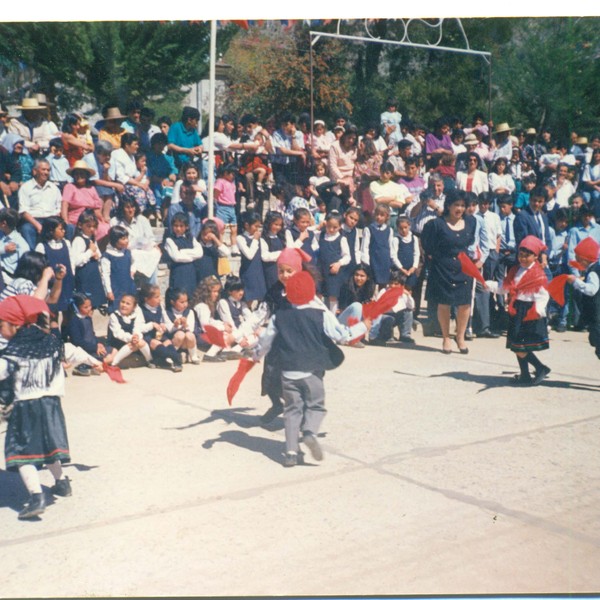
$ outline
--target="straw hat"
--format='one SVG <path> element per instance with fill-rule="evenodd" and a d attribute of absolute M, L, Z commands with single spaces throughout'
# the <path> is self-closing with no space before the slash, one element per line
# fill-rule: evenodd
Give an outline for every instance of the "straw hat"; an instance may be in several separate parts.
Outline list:
<path fill-rule="evenodd" d="M 536 129 L 534 128 L 528 128 L 526 131 L 526 135 L 537 135 Z"/>
<path fill-rule="evenodd" d="M 588 138 L 584 136 L 577 138 L 576 143 L 578 145 L 588 145 Z"/>
<path fill-rule="evenodd" d="M 517 137 L 511 135 L 510 137 L 511 143 L 514 148 L 514 146 L 518 147 L 519 145 L 519 141 Z"/>
<path fill-rule="evenodd" d="M 514 128 L 509 126 L 507 122 L 503 122 L 498 125 L 494 131 L 494 135 L 496 134 L 508 132 L 513 130 Z"/>
<path fill-rule="evenodd" d="M 37 98 L 24 98 L 21 105 L 17 106 L 17 108 L 23 111 L 26 110 L 42 110 L 46 107 L 40 105 Z"/>
<path fill-rule="evenodd" d="M 46 95 L 42 93 L 36 93 L 31 95 L 31 97 L 37 99 L 39 104 L 47 107 L 52 106 L 54 106 L 54 103 L 48 101 Z"/>
<path fill-rule="evenodd" d="M 104 120 L 123 120 L 127 118 L 126 116 L 121 114 L 120 109 L 117 107 L 110 107 L 106 109 L 106 115 L 104 116 Z"/>
<path fill-rule="evenodd" d="M 463 142 L 464 145 L 476 145 L 479 143 L 475 134 L 471 133 L 465 137 L 465 138 Z"/>
<path fill-rule="evenodd" d="M 90 167 L 85 161 L 81 160 L 77 160 L 71 168 L 67 169 L 67 174 L 70 175 L 76 170 L 83 170 L 88 172 L 92 176 L 96 175 L 96 171 Z"/>

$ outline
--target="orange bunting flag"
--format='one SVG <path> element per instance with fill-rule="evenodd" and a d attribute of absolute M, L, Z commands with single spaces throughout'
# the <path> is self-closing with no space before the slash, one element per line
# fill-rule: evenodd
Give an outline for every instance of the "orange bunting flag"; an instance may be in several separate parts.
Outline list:
<path fill-rule="evenodd" d="M 553 300 L 559 304 L 559 305 L 564 306 L 565 302 L 564 291 L 568 276 L 568 274 L 562 274 L 555 277 L 548 283 L 547 288 L 548 291 Z"/>
<path fill-rule="evenodd" d="M 404 291 L 403 286 L 398 286 L 387 289 L 385 292 L 378 300 L 364 304 L 362 313 L 364 318 L 374 319 L 383 314 L 391 310 L 397 303 Z"/>
<path fill-rule="evenodd" d="M 251 360 L 242 358 L 239 361 L 237 370 L 231 378 L 227 387 L 227 399 L 230 406 L 232 405 L 232 401 L 246 375 L 253 367 L 256 363 Z"/>
<path fill-rule="evenodd" d="M 212 345 L 216 345 L 224 349 L 227 345 L 224 338 L 224 332 L 214 327 L 214 326 L 207 325 L 204 326 L 205 332 L 200 336 L 203 340 Z"/>
<path fill-rule="evenodd" d="M 123 377 L 121 369 L 117 366 L 114 366 L 103 363 L 103 369 L 112 381 L 119 383 L 126 383 Z"/>
<path fill-rule="evenodd" d="M 463 251 L 458 254 L 458 259 L 460 262 L 461 267 L 461 271 L 466 275 L 471 277 L 478 281 L 485 286 L 485 281 L 480 271 L 473 262 Z"/>

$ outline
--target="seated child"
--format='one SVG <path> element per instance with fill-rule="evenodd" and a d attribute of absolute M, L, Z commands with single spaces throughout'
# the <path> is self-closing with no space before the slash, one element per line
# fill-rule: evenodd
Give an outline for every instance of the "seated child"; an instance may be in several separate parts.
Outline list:
<path fill-rule="evenodd" d="M 187 353 L 188 362 L 192 364 L 199 364 L 200 361 L 197 355 L 197 337 L 199 334 L 199 325 L 195 313 L 190 307 L 187 293 L 183 290 L 175 288 L 168 288 L 165 295 L 166 309 L 166 313 L 172 324 L 172 328 L 171 332 L 173 347 L 182 355 Z"/>
<path fill-rule="evenodd" d="M 92 320 L 93 309 L 91 301 L 85 294 L 79 293 L 74 293 L 72 299 L 72 303 L 64 322 L 62 326 L 63 336 L 76 347 L 81 349 L 91 356 L 100 361 L 111 364 L 117 353 L 117 349 L 109 345 L 105 345 L 99 341 L 95 333 Z M 87 370 L 80 368 L 80 372 Z"/>
<path fill-rule="evenodd" d="M 146 361 L 146 367 L 153 369 L 157 367 L 152 361 L 150 348 L 144 339 L 143 334 L 153 328 L 153 324 L 145 322 L 141 309 L 137 305 L 136 297 L 131 294 L 125 294 L 121 297 L 118 307 L 110 316 L 108 326 L 108 336 L 107 340 L 109 345 L 118 349 L 112 361 L 112 366 L 117 366 L 125 358 L 138 350 Z"/>
<path fill-rule="evenodd" d="M 168 317 L 161 304 L 161 293 L 158 285 L 146 283 L 141 288 L 139 294 L 140 308 L 146 324 L 151 326 L 144 331 L 144 339 L 150 348 L 153 358 L 159 366 L 168 368 L 175 372 L 182 372 L 181 358 L 171 339 L 173 324 Z"/>

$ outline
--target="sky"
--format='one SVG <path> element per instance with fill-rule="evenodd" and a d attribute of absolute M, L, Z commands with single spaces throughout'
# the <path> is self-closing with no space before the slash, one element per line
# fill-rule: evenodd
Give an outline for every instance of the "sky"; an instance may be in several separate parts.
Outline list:
<path fill-rule="evenodd" d="M 120 0 L 102 0 L 96 3 L 83 3 L 70 0 L 59 2 L 32 0 L 26 3 L 4 2 L 2 20 L 9 21 L 21 20 L 32 21 L 81 20 L 198 20 L 221 19 L 294 19 L 381 18 L 505 16 L 562 16 L 583 15 L 588 16 L 600 14 L 600 4 L 584 0 L 575 0 L 554 4 L 550 14 L 548 2 L 524 2 L 520 0 L 503 0 L 499 2 L 488 2 L 460 0 L 431 0 L 426 3 L 413 3 L 378 2 L 370 15 L 365 13 L 364 2 L 333 0 L 325 3 L 321 0 L 303 0 L 295 3 L 258 0 L 252 2 L 233 0 L 221 3 L 185 2 L 168 4 L 158 3 L 153 7 L 150 2 L 124 2 Z"/>

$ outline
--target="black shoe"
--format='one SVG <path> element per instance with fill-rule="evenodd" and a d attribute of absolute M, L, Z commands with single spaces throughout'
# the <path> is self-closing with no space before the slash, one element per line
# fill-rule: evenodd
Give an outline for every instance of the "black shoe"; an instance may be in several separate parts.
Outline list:
<path fill-rule="evenodd" d="M 520 386 L 530 386 L 532 382 L 532 378 L 529 374 L 525 376 L 524 376 L 520 374 L 518 375 L 514 375 L 513 379 L 511 381 L 513 385 Z"/>
<path fill-rule="evenodd" d="M 18 515 L 18 520 L 23 520 L 35 517 L 43 513 L 46 505 L 43 493 L 35 493 L 37 494 L 32 494 L 28 503 L 21 511 Z"/>
<path fill-rule="evenodd" d="M 497 333 L 490 330 L 490 329 L 486 328 L 481 332 L 477 334 L 478 339 L 479 338 L 486 338 L 495 339 L 500 337 L 500 334 Z"/>
<path fill-rule="evenodd" d="M 203 357 L 202 361 L 205 362 L 224 362 L 227 360 L 219 355 L 211 356 L 205 354 Z"/>
<path fill-rule="evenodd" d="M 283 455 L 283 466 L 287 468 L 296 466 L 300 463 L 298 454 L 293 452 L 288 452 Z"/>
<path fill-rule="evenodd" d="M 305 433 L 303 436 L 303 441 L 310 451 L 313 458 L 318 461 L 323 461 L 323 452 L 317 439 L 312 433 Z"/>
<path fill-rule="evenodd" d="M 414 344 L 416 343 L 414 339 L 410 336 L 400 336 L 400 337 L 399 341 L 405 343 L 410 344 Z"/>
<path fill-rule="evenodd" d="M 472 341 L 474 338 L 472 331 L 467 330 L 464 337 L 466 341 Z"/>
<path fill-rule="evenodd" d="M 91 367 L 88 367 L 90 366 L 83 364 L 81 364 L 74 367 L 73 371 L 73 375 L 78 376 L 89 377 L 91 374 Z"/>
<path fill-rule="evenodd" d="M 170 367 L 171 371 L 177 373 L 182 372 L 183 368 L 181 364 L 173 363 Z"/>
<path fill-rule="evenodd" d="M 384 340 L 379 338 L 375 338 L 375 339 L 369 341 L 367 345 L 374 346 L 385 347 L 388 343 Z"/>
<path fill-rule="evenodd" d="M 243 354 L 239 352 L 233 351 L 222 351 L 220 354 L 221 357 L 226 360 L 239 360 L 239 359 L 243 358 Z"/>
<path fill-rule="evenodd" d="M 69 478 L 65 477 L 64 479 L 58 480 L 55 484 L 51 489 L 52 494 L 56 496 L 67 497 L 72 495 L 72 491 Z"/>
<path fill-rule="evenodd" d="M 269 408 L 260 418 L 261 423 L 266 424 L 271 422 L 278 416 L 283 413 L 283 405 L 279 404 L 280 405 L 274 405 Z"/>
<path fill-rule="evenodd" d="M 548 366 L 542 365 L 541 369 L 536 370 L 531 385 L 538 385 L 550 374 L 551 370 Z"/>
<path fill-rule="evenodd" d="M 557 325 L 555 330 L 559 333 L 563 333 L 567 331 L 567 327 L 564 325 Z"/>

